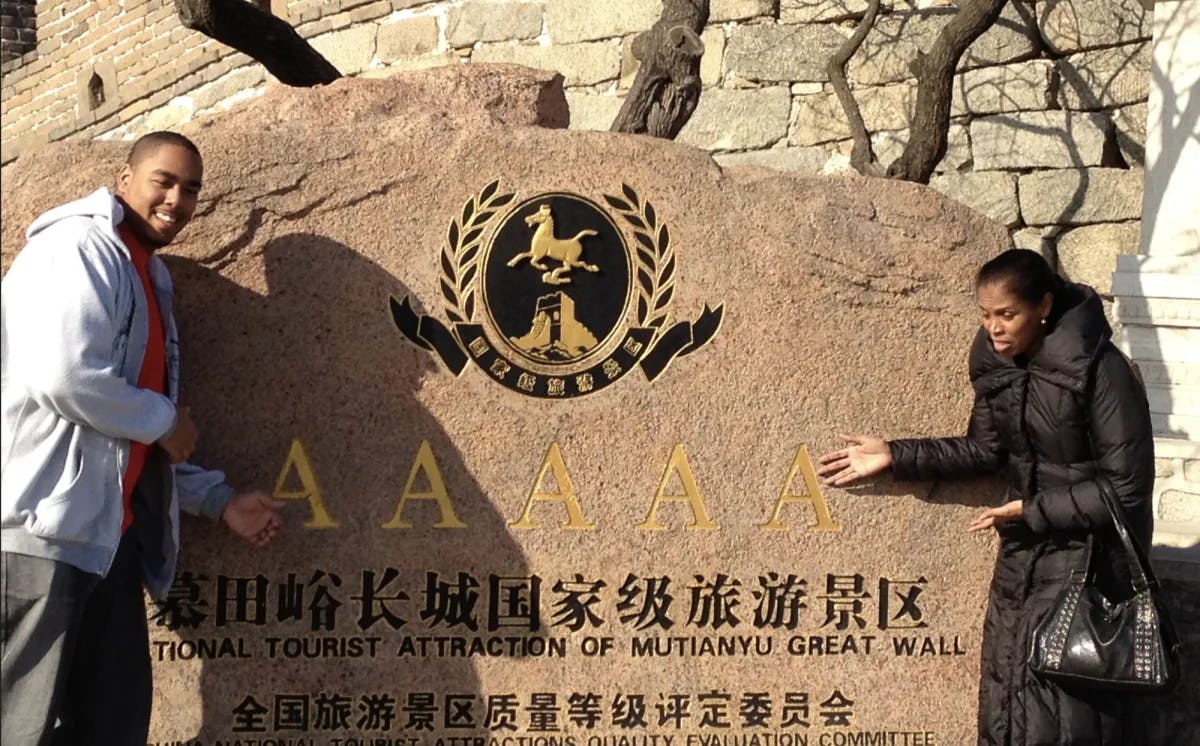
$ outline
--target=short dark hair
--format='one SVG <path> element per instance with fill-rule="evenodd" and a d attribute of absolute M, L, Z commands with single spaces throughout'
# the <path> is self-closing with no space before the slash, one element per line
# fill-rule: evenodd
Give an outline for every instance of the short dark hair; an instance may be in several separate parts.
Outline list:
<path fill-rule="evenodd" d="M 995 283 L 1003 283 L 1011 293 L 1023 302 L 1036 305 L 1049 293 L 1053 296 L 1057 285 L 1055 274 L 1041 254 L 1027 249 L 1009 249 L 985 263 L 978 271 L 975 284 L 976 289 L 982 286 Z"/>
<path fill-rule="evenodd" d="M 198 157 L 202 157 L 198 147 L 188 138 L 176 132 L 170 131 L 154 131 L 140 137 L 135 141 L 129 151 L 126 161 L 129 165 L 133 166 L 162 146 L 171 145 L 182 147 L 193 153 Z"/>

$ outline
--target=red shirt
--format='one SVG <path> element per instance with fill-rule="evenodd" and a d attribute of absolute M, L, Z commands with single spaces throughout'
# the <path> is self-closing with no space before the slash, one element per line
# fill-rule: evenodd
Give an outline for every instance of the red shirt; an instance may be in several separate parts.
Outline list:
<path fill-rule="evenodd" d="M 148 265 L 151 255 L 124 224 L 117 229 L 129 251 L 132 262 L 141 281 L 147 301 L 148 329 L 146 349 L 136 386 L 162 394 L 166 394 L 166 345 L 164 324 L 150 277 Z M 131 440 L 129 460 L 123 479 L 123 492 L 124 512 L 122 524 L 122 535 L 133 522 L 132 492 L 142 472 L 149 452 L 153 445 Z"/>

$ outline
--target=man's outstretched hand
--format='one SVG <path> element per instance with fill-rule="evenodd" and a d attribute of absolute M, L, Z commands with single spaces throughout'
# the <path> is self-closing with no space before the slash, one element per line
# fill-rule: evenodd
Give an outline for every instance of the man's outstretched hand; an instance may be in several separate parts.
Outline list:
<path fill-rule="evenodd" d="M 237 494 L 231 497 L 221 515 L 223 522 L 235 533 L 255 546 L 264 547 L 274 539 L 283 525 L 283 521 L 279 511 L 285 505 L 283 501 L 274 499 L 261 490 Z"/>

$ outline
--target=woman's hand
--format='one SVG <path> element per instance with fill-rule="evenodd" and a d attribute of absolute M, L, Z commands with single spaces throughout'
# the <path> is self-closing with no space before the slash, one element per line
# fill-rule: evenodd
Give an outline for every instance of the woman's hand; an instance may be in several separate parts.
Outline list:
<path fill-rule="evenodd" d="M 971 522 L 968 527 L 969 531 L 976 532 L 993 528 L 1005 523 L 1017 521 L 1023 519 L 1023 502 L 1019 500 L 1013 500 L 997 508 L 987 509 Z"/>
<path fill-rule="evenodd" d="M 850 444 L 848 447 L 821 455 L 818 459 L 822 465 L 817 471 L 825 484 L 840 487 L 856 480 L 867 478 L 883 471 L 892 465 L 890 450 L 886 442 L 879 437 L 868 435 L 838 435 L 842 441 Z"/>

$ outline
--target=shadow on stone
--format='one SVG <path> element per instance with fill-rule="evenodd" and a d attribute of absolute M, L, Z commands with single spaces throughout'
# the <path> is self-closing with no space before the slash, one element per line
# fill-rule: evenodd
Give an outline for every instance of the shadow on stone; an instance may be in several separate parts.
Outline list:
<path fill-rule="evenodd" d="M 391 324 L 388 294 L 403 296 L 408 290 L 394 277 L 347 246 L 321 236 L 297 232 L 270 240 L 248 269 L 267 283 L 256 292 L 254 279 L 232 278 L 189 260 L 172 259 L 184 349 L 184 396 L 202 430 L 198 462 L 222 466 L 237 487 L 273 488 L 295 438 L 302 442 L 334 527 L 305 528 L 315 512 L 303 498 L 286 506 L 287 531 L 269 550 L 255 550 L 195 520 L 185 523 L 181 569 L 233 588 L 237 579 L 267 578 L 266 603 L 216 592 L 198 629 L 179 631 L 184 639 L 214 635 L 242 638 L 255 660 L 205 660 L 200 671 L 201 723 L 196 739 L 229 738 L 239 735 L 238 715 L 249 697 L 266 709 L 263 721 L 270 731 L 279 696 L 309 696 L 308 730 L 320 732 L 316 700 L 348 697 L 350 731 L 382 732 L 382 715 L 370 720 L 362 704 L 367 697 L 395 696 L 393 730 L 402 727 L 408 690 L 431 688 L 476 699 L 476 717 L 480 720 L 480 684 L 472 658 L 397 656 L 398 641 L 409 635 L 487 636 L 488 573 L 516 577 L 529 576 L 527 561 L 455 446 L 456 438 L 414 398 L 425 377 L 436 372 L 431 356 L 406 342 Z M 403 513 L 414 529 L 381 529 L 395 515 L 421 441 L 429 443 L 463 529 L 431 528 L 443 515 L 434 500 L 408 500 Z M 440 582 L 456 584 L 460 571 L 478 580 L 477 632 L 435 616 L 425 618 L 427 573 L 438 573 Z M 376 656 L 343 657 L 338 643 L 311 643 L 335 654 L 286 656 L 283 643 L 268 638 L 344 639 L 379 637 Z M 180 692 L 159 692 L 156 709 L 196 691 L 195 685 L 177 681 Z M 285 605 L 282 587 L 291 578 L 293 616 L 281 618 Z M 429 489 L 423 472 L 411 490 Z M 266 614 L 261 624 L 238 618 Z M 512 633 L 528 637 L 539 634 L 527 628 Z M 391 567 L 400 573 L 385 585 Z"/>

